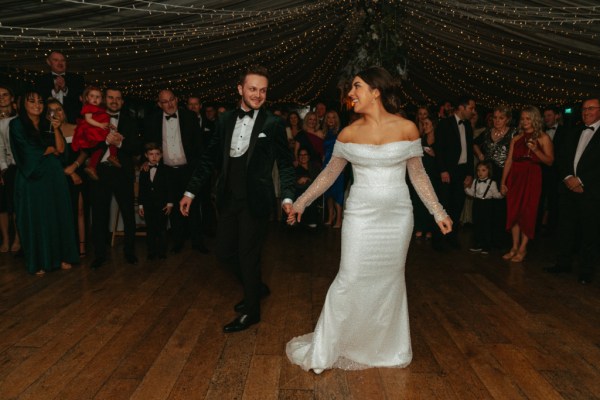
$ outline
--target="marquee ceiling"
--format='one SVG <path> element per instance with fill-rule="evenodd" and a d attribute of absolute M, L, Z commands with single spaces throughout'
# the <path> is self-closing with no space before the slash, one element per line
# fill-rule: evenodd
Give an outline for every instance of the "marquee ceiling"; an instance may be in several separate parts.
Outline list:
<path fill-rule="evenodd" d="M 297 0 L 173 0 L 169 1 L 117 0 L 16 0 L 2 2 L 0 17 L 0 44 L 1 70 L 12 79 L 31 81 L 34 75 L 46 70 L 44 58 L 52 50 L 60 50 L 68 56 L 69 70 L 84 73 L 87 82 L 122 86 L 128 95 L 151 99 L 161 87 L 171 87 L 182 96 L 197 93 L 207 100 L 230 101 L 236 98 L 234 87 L 239 72 L 250 63 L 261 63 L 271 70 L 270 101 L 307 103 L 319 98 L 338 99 L 337 86 L 341 70 L 355 53 L 357 37 L 369 29 L 365 24 L 366 9 L 380 7 L 382 2 L 395 5 L 400 21 L 397 28 L 407 60 L 407 71 L 403 84 L 406 103 L 432 103 L 464 92 L 473 93 L 482 104 L 491 105 L 501 102 L 513 104 L 561 104 L 577 101 L 590 94 L 600 92 L 600 3 L 596 1 L 534 1 L 342 0 L 301 1 Z M 388 42 L 384 51 L 397 51 Z"/>

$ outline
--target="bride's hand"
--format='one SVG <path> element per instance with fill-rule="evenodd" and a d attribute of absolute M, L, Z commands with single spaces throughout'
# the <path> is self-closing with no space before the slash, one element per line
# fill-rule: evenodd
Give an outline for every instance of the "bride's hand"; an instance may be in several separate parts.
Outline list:
<path fill-rule="evenodd" d="M 287 216 L 287 221 L 286 221 L 288 225 L 294 225 L 296 221 L 296 214 L 294 212 L 290 212 Z"/>
<path fill-rule="evenodd" d="M 438 225 L 443 235 L 450 233 L 452 231 L 452 227 L 453 223 L 450 217 L 448 215 L 446 218 L 442 220 L 437 222 Z"/>

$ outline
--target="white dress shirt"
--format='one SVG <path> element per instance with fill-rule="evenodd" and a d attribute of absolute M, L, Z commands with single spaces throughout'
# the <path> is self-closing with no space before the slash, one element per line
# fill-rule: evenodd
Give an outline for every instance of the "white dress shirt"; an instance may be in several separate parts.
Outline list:
<path fill-rule="evenodd" d="M 558 124 L 553 125 L 555 126 L 550 127 L 545 131 L 549 136 L 552 141 L 553 141 L 556 131 L 558 127 Z"/>
<path fill-rule="evenodd" d="M 10 145 L 9 128 L 9 122 L 17 116 L 14 116 L 5 118 L 0 120 L 0 170 L 5 170 L 11 165 L 15 164 Z"/>
<path fill-rule="evenodd" d="M 243 156 L 247 151 L 249 147 L 251 136 L 258 110 L 254 110 L 253 119 L 246 115 L 242 118 L 236 118 L 236 123 L 233 132 L 229 155 L 234 158 Z"/>
<path fill-rule="evenodd" d="M 163 163 L 168 166 L 173 167 L 182 166 L 187 164 L 187 161 L 184 150 L 181 135 L 178 112 L 176 112 L 177 118 L 166 119 L 167 114 L 163 113 L 162 132 Z"/>

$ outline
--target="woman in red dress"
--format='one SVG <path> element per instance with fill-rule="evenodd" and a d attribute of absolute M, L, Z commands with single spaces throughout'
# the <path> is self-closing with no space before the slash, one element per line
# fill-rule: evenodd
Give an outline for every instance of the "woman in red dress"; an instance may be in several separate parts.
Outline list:
<path fill-rule="evenodd" d="M 528 240 L 534 238 L 537 213 L 541 192 L 542 179 L 540 163 L 551 165 L 554 160 L 553 146 L 550 138 L 542 129 L 542 120 L 539 110 L 532 106 L 527 106 L 522 110 L 519 127 L 519 133 L 512 138 L 501 181 L 501 192 L 506 196 L 507 208 L 507 217 L 506 228 L 511 230 L 512 238 L 512 249 L 502 257 L 515 262 L 521 262 L 525 258 Z"/>

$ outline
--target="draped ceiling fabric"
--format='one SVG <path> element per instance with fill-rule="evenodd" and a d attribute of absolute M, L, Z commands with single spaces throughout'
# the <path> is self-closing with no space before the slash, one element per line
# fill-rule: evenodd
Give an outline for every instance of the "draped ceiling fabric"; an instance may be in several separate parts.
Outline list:
<path fill-rule="evenodd" d="M 271 71 L 270 101 L 307 103 L 319 98 L 338 99 L 336 88 L 341 71 L 353 53 L 357 36 L 364 28 L 364 10 L 385 1 L 395 4 L 401 13 L 400 35 L 408 58 L 408 72 L 403 87 L 406 103 L 432 103 L 466 93 L 473 93 L 481 104 L 490 106 L 502 102 L 513 104 L 562 104 L 575 102 L 590 94 L 600 92 L 600 3 L 596 1 L 533 1 L 343 0 L 302 1 L 298 0 L 173 0 L 169 1 L 115 0 L 4 0 L 0 12 L 0 70 L 11 79 L 30 82 L 36 74 L 46 70 L 45 58 L 51 50 L 60 50 L 68 56 L 69 70 L 84 73 L 87 83 L 118 84 L 128 96 L 153 99 L 159 88 L 171 87 L 182 97 L 198 92 L 205 100 L 232 101 L 237 97 L 235 89 L 236 78 L 248 63 L 261 63 Z"/>

